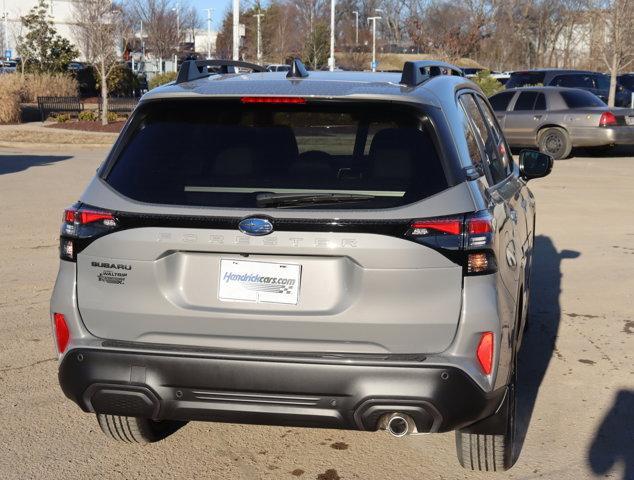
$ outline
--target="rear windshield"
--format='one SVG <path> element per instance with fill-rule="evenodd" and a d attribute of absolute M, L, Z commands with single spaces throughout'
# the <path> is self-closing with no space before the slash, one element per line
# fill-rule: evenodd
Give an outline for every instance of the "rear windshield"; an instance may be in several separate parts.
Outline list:
<path fill-rule="evenodd" d="M 177 205 L 261 208 L 261 194 L 311 194 L 365 197 L 313 205 L 302 204 L 300 208 L 384 208 L 414 202 L 444 190 L 448 185 L 433 139 L 433 132 L 420 112 L 411 108 L 392 104 L 315 103 L 295 104 L 243 104 L 238 101 L 173 101 L 151 102 L 143 105 L 135 115 L 123 148 L 105 173 L 106 182 L 123 195 L 142 202 Z"/>
<path fill-rule="evenodd" d="M 511 74 L 508 82 L 505 84 L 506 88 L 514 88 L 528 86 L 542 86 L 545 78 L 545 72 L 515 72 Z"/>
<path fill-rule="evenodd" d="M 572 90 L 568 91 L 564 91 L 560 92 L 562 97 L 568 108 L 573 109 L 593 107 L 603 107 L 607 105 L 598 97 L 590 92 L 582 90 Z"/>
<path fill-rule="evenodd" d="M 634 90 L 634 75 L 625 75 L 621 77 L 619 77 L 619 83 L 623 86 L 630 90 Z"/>

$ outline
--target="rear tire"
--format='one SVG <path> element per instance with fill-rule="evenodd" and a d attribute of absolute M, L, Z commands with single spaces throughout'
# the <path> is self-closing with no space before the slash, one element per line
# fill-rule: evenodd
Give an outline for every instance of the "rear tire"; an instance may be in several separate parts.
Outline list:
<path fill-rule="evenodd" d="M 174 421 L 155 421 L 147 418 L 102 414 L 97 414 L 97 419 L 102 432 L 111 439 L 121 442 L 142 444 L 143 445 L 159 441 L 165 438 L 175 432 L 187 423 L 186 422 Z"/>
<path fill-rule="evenodd" d="M 501 408 L 493 417 L 498 417 L 505 424 L 504 434 L 494 434 L 488 433 L 482 434 L 470 432 L 455 431 L 457 457 L 461 466 L 467 469 L 478 471 L 505 471 L 511 468 L 516 461 L 515 448 L 516 426 L 516 394 L 517 372 L 517 359 L 514 359 L 513 374 L 508 386 L 508 403 Z"/>
<path fill-rule="evenodd" d="M 539 132 L 538 137 L 538 145 L 541 152 L 551 155 L 554 159 L 558 160 L 568 158 L 572 149 L 572 143 L 567 132 L 563 129 L 558 127 L 549 127 Z"/>

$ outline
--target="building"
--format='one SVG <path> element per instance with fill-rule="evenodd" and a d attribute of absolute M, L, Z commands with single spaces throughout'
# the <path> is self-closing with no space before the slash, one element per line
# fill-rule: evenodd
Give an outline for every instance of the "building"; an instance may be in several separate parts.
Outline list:
<path fill-rule="evenodd" d="M 2 33 L 0 40 L 2 48 L 0 50 L 4 57 L 6 50 L 10 51 L 12 57 L 16 57 L 16 48 L 17 40 L 21 33 L 22 28 L 21 17 L 27 14 L 34 7 L 40 2 L 37 0 L 0 0 L 2 8 L 0 16 L 2 19 Z M 72 30 L 73 16 L 73 9 L 72 5 L 75 0 L 47 0 L 50 15 L 58 34 L 66 38 L 75 44 Z"/>

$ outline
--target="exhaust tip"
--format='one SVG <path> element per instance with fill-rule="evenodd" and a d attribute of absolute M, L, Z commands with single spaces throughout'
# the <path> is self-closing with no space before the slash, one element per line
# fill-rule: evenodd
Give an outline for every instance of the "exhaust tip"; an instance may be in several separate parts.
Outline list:
<path fill-rule="evenodd" d="M 402 437 L 413 433 L 417 433 L 416 425 L 412 418 L 408 415 L 395 412 L 393 413 L 388 413 L 382 416 L 379 424 L 379 428 L 386 431 L 395 437 Z"/>

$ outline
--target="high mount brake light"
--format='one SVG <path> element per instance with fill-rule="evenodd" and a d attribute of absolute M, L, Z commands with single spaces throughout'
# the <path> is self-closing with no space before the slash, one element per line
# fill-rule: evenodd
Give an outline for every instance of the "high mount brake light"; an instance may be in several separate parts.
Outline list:
<path fill-rule="evenodd" d="M 246 104 L 306 104 L 306 99 L 301 97 L 241 97 L 241 103 Z"/>
<path fill-rule="evenodd" d="M 61 229 L 60 246 L 60 258 L 64 260 L 75 261 L 78 251 L 85 247 L 89 241 L 113 230 L 117 225 L 117 221 L 112 212 L 74 206 L 65 210 Z"/>
<path fill-rule="evenodd" d="M 604 127 L 617 125 L 617 120 L 615 115 L 611 112 L 603 112 L 600 118 L 599 126 L 600 126 Z"/>

